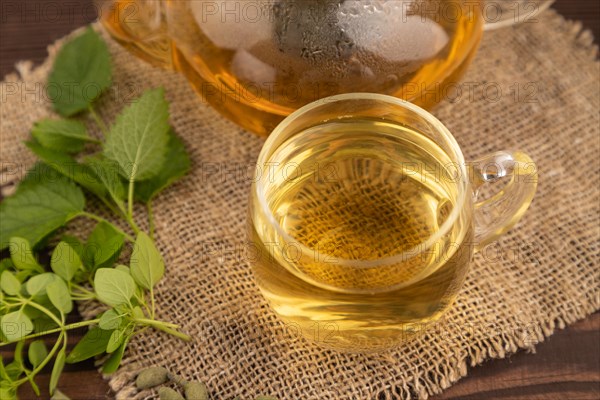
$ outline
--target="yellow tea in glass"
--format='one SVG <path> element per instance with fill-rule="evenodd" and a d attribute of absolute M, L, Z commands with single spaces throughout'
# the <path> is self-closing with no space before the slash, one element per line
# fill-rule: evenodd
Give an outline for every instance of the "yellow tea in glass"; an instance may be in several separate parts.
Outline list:
<path fill-rule="evenodd" d="M 258 178 L 251 188 L 249 212 L 249 237 L 257 253 L 252 265 L 258 285 L 273 309 L 292 329 L 323 346 L 350 351 L 374 351 L 393 347 L 438 319 L 453 303 L 465 278 L 473 251 L 493 240 L 510 228 L 524 213 L 535 192 L 537 177 L 534 163 L 522 152 L 498 152 L 467 166 L 455 140 L 445 127 L 430 114 L 416 106 L 389 96 L 357 93 L 330 97 L 305 106 L 284 120 L 269 137 L 259 157 L 256 174 Z M 478 202 L 474 193 L 484 185 L 503 188 L 494 196 Z"/>

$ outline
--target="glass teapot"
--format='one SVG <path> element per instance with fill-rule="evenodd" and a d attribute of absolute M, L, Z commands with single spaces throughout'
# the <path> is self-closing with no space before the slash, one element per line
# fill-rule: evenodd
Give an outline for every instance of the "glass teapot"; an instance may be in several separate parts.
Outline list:
<path fill-rule="evenodd" d="M 483 31 L 482 0 L 223 0 L 215 1 L 193 0 L 102 0 L 101 20 L 114 38 L 140 57 L 157 65 L 182 72 L 205 100 L 225 116 L 247 129 L 265 136 L 285 117 L 300 107 L 320 98 L 348 92 L 372 92 L 396 96 L 427 108 L 440 101 L 450 85 L 455 84 L 474 56 Z"/>

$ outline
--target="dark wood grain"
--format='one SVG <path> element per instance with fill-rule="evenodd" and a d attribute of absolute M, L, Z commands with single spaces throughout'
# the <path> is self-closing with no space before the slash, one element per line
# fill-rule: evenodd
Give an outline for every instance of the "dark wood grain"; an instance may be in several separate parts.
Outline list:
<path fill-rule="evenodd" d="M 457 400 L 499 399 L 516 400 L 600 400 L 600 312 L 557 332 L 537 347 L 535 356 L 521 351 L 503 360 L 491 360 L 476 368 L 469 368 L 468 376 L 434 399 Z M 14 63 L 20 60 L 31 60 L 39 64 L 47 55 L 46 46 L 74 29 L 95 19 L 95 10 L 91 0 L 3 0 L 0 6 L 0 73 L 4 75 L 14 70 Z M 72 365 L 67 365 L 57 386 L 74 400 L 112 399 L 114 395 L 91 361 Z M 553 7 L 570 19 L 582 20 L 584 27 L 592 30 L 597 42 L 600 35 L 600 0 L 558 0 Z M 39 375 L 38 382 L 41 388 L 47 388 L 50 372 L 46 370 Z M 28 386 L 24 386 L 19 394 L 21 399 L 33 399 L 37 398 Z M 70 344 L 74 344 L 84 333 L 84 329 L 71 333 Z M 2 357 L 12 358 L 12 348 L 2 348 Z M 46 391 L 41 398 L 49 398 Z"/>

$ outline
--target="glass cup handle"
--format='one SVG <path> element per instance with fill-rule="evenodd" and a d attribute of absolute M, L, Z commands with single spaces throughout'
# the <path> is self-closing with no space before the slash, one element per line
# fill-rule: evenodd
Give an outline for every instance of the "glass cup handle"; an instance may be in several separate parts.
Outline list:
<path fill-rule="evenodd" d="M 472 163 L 472 168 L 469 168 L 471 184 L 474 192 L 475 202 L 474 207 L 475 251 L 478 251 L 486 245 L 500 237 L 517 223 L 530 205 L 536 191 L 538 177 L 536 165 L 528 155 L 519 151 L 500 151 L 479 159 Z"/>

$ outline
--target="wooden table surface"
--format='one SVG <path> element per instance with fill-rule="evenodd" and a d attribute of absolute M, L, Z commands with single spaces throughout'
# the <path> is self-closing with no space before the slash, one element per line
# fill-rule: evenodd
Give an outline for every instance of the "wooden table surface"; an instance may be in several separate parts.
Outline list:
<path fill-rule="evenodd" d="M 473 400 L 479 399 L 560 400 L 600 400 L 600 313 L 596 313 L 558 332 L 537 346 L 535 355 L 519 352 L 505 359 L 487 361 L 484 365 L 469 369 L 467 378 L 463 379 L 439 396 L 435 396 L 434 400 L 450 399 Z M 2 76 L 14 70 L 14 64 L 19 60 L 42 61 L 46 56 L 46 46 L 75 28 L 95 19 L 92 0 L 3 0 L 0 10 L 0 72 Z M 60 380 L 58 387 L 73 399 L 88 400 L 113 398 L 114 394 L 90 362 L 74 365 L 68 365 Z M 592 30 L 597 39 L 600 35 L 600 0 L 559 0 L 552 6 L 568 18 L 581 20 L 585 27 Z M 49 370 L 38 377 L 40 387 L 48 387 Z M 32 399 L 36 398 L 27 386 L 20 393 L 20 399 Z M 85 331 L 81 330 L 71 335 L 71 339 L 74 344 Z M 10 358 L 12 354 L 10 349 L 2 348 L 2 356 Z"/>

